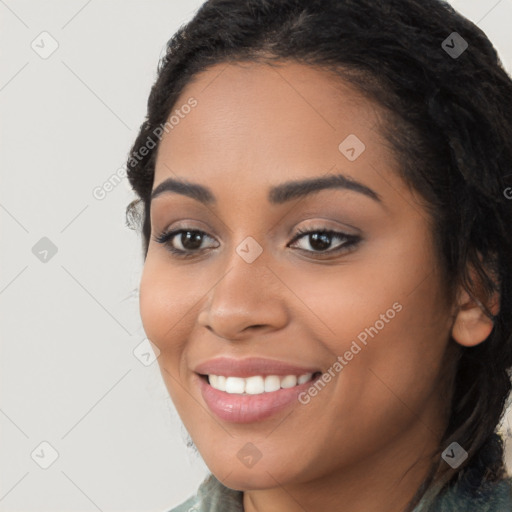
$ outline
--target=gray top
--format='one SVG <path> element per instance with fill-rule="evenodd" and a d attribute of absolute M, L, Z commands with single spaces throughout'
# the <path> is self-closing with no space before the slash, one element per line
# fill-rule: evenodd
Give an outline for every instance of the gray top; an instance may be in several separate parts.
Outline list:
<path fill-rule="evenodd" d="M 477 496 L 468 497 L 454 487 L 450 488 L 439 496 L 432 508 L 423 500 L 415 507 L 414 512 L 512 512 L 512 476 L 498 482 L 489 482 L 483 485 Z M 210 473 L 201 483 L 196 494 L 169 512 L 244 512 L 243 503 L 243 492 L 230 489 L 225 486 Z"/>

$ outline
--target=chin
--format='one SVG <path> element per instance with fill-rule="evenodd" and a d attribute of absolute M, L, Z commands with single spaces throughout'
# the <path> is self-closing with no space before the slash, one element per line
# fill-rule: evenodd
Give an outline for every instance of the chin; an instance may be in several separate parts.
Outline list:
<path fill-rule="evenodd" d="M 265 465 L 261 459 L 253 466 L 249 468 L 237 463 L 223 464 L 208 466 L 210 470 L 219 481 L 229 488 L 240 491 L 259 490 L 273 488 L 280 485 L 285 485 L 291 481 L 301 480 L 298 474 L 289 467 L 279 467 L 270 459 Z"/>

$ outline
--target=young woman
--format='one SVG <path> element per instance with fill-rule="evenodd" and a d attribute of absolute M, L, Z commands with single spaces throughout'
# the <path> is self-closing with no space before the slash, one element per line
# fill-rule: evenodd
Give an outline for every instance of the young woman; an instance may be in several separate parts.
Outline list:
<path fill-rule="evenodd" d="M 496 431 L 510 392 L 512 305 L 512 84 L 485 33 L 442 1 L 428 0 L 210 0 L 170 40 L 148 102 L 148 112 L 128 159 L 129 180 L 139 198 L 128 206 L 128 217 L 140 220 L 145 260 L 140 289 L 140 313 L 147 336 L 158 347 L 160 371 L 181 419 L 211 473 L 195 495 L 173 511 L 317 512 L 512 511 L 512 484 L 503 462 L 503 441 Z"/>

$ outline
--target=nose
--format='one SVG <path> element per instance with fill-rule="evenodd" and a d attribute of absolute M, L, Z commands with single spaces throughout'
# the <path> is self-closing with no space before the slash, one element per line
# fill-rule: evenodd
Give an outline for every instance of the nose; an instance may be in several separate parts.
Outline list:
<path fill-rule="evenodd" d="M 230 261 L 229 267 L 207 296 L 206 304 L 198 316 L 198 323 L 207 328 L 219 337 L 229 340 L 240 340 L 253 336 L 256 331 L 260 334 L 280 329 L 287 325 L 289 316 L 286 306 L 286 287 L 276 276 L 261 257 L 249 264 L 236 254 Z"/>

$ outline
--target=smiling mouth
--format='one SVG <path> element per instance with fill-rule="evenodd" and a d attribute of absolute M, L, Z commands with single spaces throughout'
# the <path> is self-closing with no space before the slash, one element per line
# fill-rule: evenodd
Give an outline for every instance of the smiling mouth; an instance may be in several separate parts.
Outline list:
<path fill-rule="evenodd" d="M 240 377 L 217 375 L 210 374 L 208 375 L 199 374 L 200 377 L 209 384 L 212 388 L 229 394 L 242 395 L 258 395 L 270 393 L 284 389 L 292 388 L 315 380 L 320 377 L 321 373 L 320 371 L 313 373 L 306 373 L 299 375 L 256 375 L 248 377 Z"/>

